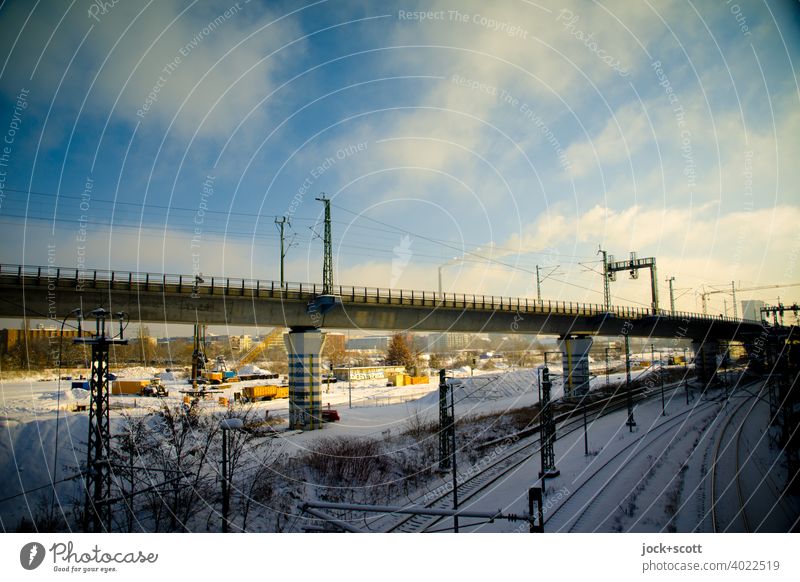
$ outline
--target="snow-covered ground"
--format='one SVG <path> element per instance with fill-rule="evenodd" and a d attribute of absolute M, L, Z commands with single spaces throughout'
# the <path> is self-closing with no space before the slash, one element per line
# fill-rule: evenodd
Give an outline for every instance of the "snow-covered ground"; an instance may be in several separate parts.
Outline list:
<path fill-rule="evenodd" d="M 0 501 L 35 488 L 35 493 L 0 502 L 0 516 L 4 530 L 14 526 L 21 515 L 27 515 L 52 489 L 48 484 L 74 474 L 84 457 L 88 421 L 86 412 L 73 412 L 75 404 L 88 404 L 88 391 L 71 388 L 71 380 L 30 380 L 0 381 L 0 487 Z M 288 452 L 304 450 L 316 438 L 338 435 L 367 436 L 382 439 L 403 432 L 411 416 L 432 420 L 438 418 L 438 379 L 434 377 L 429 384 L 395 387 L 386 386 L 384 381 L 368 380 L 325 385 L 322 396 L 323 407 L 337 408 L 342 421 L 326 425 L 324 430 L 304 433 L 295 431 L 282 432 L 283 448 Z M 519 369 L 488 372 L 476 371 L 474 377 L 466 374 L 451 381 L 455 386 L 456 414 L 458 418 L 501 412 L 532 405 L 538 401 L 537 369 Z M 178 403 L 189 386 L 180 374 L 157 368 L 136 367 L 117 372 L 120 378 L 151 378 L 157 374 L 170 392 L 167 402 Z M 122 415 L 134 415 L 156 411 L 163 404 L 156 399 L 133 396 L 111 396 L 112 434 Z M 233 399 L 233 394 L 248 384 L 256 385 L 278 381 L 254 380 L 224 387 L 210 399 L 202 402 L 202 407 L 212 414 L 223 414 L 226 409 L 218 403 L 217 395 Z M 251 403 L 256 415 L 267 414 L 272 417 L 288 417 L 288 399 Z M 562 394 L 559 370 L 551 367 L 554 398 Z M 75 481 L 56 485 L 61 498 L 75 491 Z M 605 384 L 605 375 L 593 379 L 593 386 Z M 625 374 L 611 375 L 611 382 L 623 380 Z M 56 434 L 58 434 L 58 455 L 55 459 Z M 352 409 L 348 404 L 352 397 Z"/>
<path fill-rule="evenodd" d="M 711 507 L 710 472 L 720 427 L 740 402 L 755 403 L 758 421 L 745 423 L 747 460 L 752 465 L 742 469 L 744 480 L 755 480 L 755 486 L 771 492 L 767 501 L 750 496 L 751 505 L 768 505 L 772 512 L 768 522 L 764 510 L 753 511 L 757 521 L 763 520 L 761 531 L 789 531 L 800 514 L 798 499 L 781 493 L 786 476 L 775 449 L 770 449 L 765 429 L 769 404 L 752 396 L 757 388 L 751 385 L 732 393 L 728 403 L 721 388 L 686 405 L 684 389 L 670 390 L 667 395 L 666 416 L 662 415 L 661 399 L 653 398 L 636 405 L 634 415 L 637 426 L 631 431 L 626 424 L 627 414 L 624 410 L 595 420 L 589 424 L 589 455 L 584 455 L 584 438 L 582 429 L 560 436 L 555 445 L 556 465 L 561 475 L 546 481 L 546 492 L 543 503 L 547 532 L 614 532 L 711 531 Z M 498 511 L 520 514 L 527 512 L 527 492 L 529 487 L 539 485 L 540 458 L 537 454 L 474 498 L 462 502 L 460 507 L 477 511 Z M 527 531 L 527 525 L 499 520 L 471 527 L 467 531 L 518 532 Z M 452 527 L 452 520 L 443 520 L 437 528 Z M 732 482 L 726 482 L 723 487 L 733 488 Z M 738 505 L 728 511 L 739 512 Z M 461 527 L 470 521 L 462 518 Z"/>

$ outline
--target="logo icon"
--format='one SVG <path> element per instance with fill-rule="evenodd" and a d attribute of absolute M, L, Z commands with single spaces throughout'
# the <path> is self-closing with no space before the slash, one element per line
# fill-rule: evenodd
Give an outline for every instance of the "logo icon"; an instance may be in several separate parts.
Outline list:
<path fill-rule="evenodd" d="M 35 542 L 30 542 L 23 546 L 20 552 L 20 562 L 23 568 L 27 570 L 33 570 L 40 566 L 45 557 L 45 549 L 42 544 Z"/>

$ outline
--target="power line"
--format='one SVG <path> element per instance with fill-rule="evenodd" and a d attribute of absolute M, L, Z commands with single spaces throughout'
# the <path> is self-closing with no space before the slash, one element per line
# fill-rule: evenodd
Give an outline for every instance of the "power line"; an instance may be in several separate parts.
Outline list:
<path fill-rule="evenodd" d="M 337 205 L 333 205 L 355 216 L 389 228 L 392 230 L 379 229 L 367 226 L 355 224 L 351 222 L 332 220 L 332 223 L 346 225 L 350 228 L 360 228 L 379 232 L 411 234 L 437 244 L 463 244 L 462 242 L 432 237 L 425 237 L 395 226 L 346 209 Z M 170 206 L 104 199 L 100 198 L 92 198 L 92 204 L 96 202 L 117 205 L 131 206 L 136 208 L 157 209 L 171 211 L 182 211 L 196 213 L 198 209 L 178 206 Z M 527 251 L 517 248 L 502 247 L 494 245 L 494 249 L 525 254 L 532 254 L 570 258 L 592 258 L 587 256 L 539 251 Z M 266 213 L 240 212 L 208 209 L 203 212 L 207 214 L 218 214 L 226 216 L 240 216 L 250 218 L 267 218 L 273 215 Z M 40 196 L 78 200 L 83 200 L 82 196 L 6 188 L 6 191 Z M 291 217 L 295 221 L 318 223 L 317 219 L 297 217 Z M 478 247 L 482 245 L 475 243 L 470 243 L 471 246 Z M 462 252 L 462 247 L 454 249 Z M 27 216 L 17 216 L 21 218 L 30 218 Z"/>
<path fill-rule="evenodd" d="M 6 502 L 22 496 L 25 496 L 31 493 L 44 489 L 49 488 L 61 483 L 69 481 L 74 480 L 83 476 L 85 472 L 81 472 L 75 475 L 37 487 L 23 491 L 20 493 L 4 498 L 0 499 L 0 503 Z"/>

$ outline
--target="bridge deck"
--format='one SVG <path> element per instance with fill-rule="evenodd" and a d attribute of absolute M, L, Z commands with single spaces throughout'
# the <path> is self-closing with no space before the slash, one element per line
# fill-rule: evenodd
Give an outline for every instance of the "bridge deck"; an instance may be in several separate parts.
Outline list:
<path fill-rule="evenodd" d="M 316 320 L 306 312 L 308 303 L 323 292 L 321 284 L 291 283 L 239 278 L 204 277 L 201 283 L 194 276 L 99 270 L 81 270 L 38 266 L 0 265 L 0 316 L 60 318 L 79 306 L 89 309 L 101 305 L 113 311 L 125 311 L 133 320 L 190 323 L 197 321 L 211 324 L 309 326 L 343 328 L 436 330 L 514 333 L 595 333 L 605 335 L 631 334 L 664 337 L 674 336 L 701 339 L 709 335 L 720 338 L 759 333 L 763 330 L 760 322 L 682 312 L 653 314 L 651 309 L 619 306 L 606 310 L 604 305 L 487 295 L 442 293 L 428 291 L 346 286 L 335 286 L 332 292 L 342 298 L 342 306 Z"/>

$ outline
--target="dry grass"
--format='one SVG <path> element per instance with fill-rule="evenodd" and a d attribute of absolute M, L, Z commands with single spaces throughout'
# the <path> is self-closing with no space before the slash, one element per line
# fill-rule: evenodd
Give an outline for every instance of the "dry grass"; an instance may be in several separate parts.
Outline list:
<path fill-rule="evenodd" d="M 382 451 L 379 441 L 370 439 L 344 436 L 323 438 L 313 444 L 309 450 L 302 456 L 302 462 L 313 472 L 320 483 L 340 485 L 345 484 L 352 486 L 366 485 L 376 476 L 380 475 L 384 469 L 384 463 L 381 457 Z"/>

